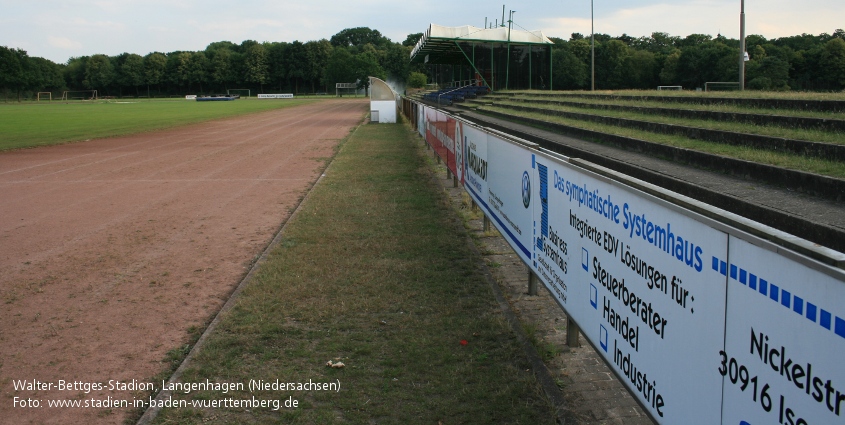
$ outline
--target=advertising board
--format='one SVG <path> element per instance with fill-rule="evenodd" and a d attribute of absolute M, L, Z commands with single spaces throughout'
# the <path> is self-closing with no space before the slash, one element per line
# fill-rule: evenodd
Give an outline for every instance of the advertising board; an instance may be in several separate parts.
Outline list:
<path fill-rule="evenodd" d="M 536 197 L 532 197 L 532 186 L 533 172 L 532 167 L 534 154 L 525 146 L 497 135 L 487 133 L 487 159 L 488 163 L 486 203 L 489 209 L 491 220 L 500 232 L 508 241 L 525 264 L 531 264 L 532 258 L 531 247 L 533 240 L 533 208 Z"/>
<path fill-rule="evenodd" d="M 704 205 L 718 221 L 679 206 L 690 204 L 677 194 L 638 183 L 626 176 L 585 166 L 488 129 L 478 127 L 425 107 L 426 139 L 448 159 L 450 151 L 462 165 L 464 188 L 575 323 L 627 389 L 658 423 L 749 425 L 776 423 L 793 425 L 845 423 L 845 270 L 826 265 L 732 226 L 729 213 Z M 755 231 L 775 241 L 783 235 L 754 222 Z M 837 256 L 833 264 L 845 262 L 845 254 L 825 252 L 823 256 Z M 451 139 L 454 151 L 445 147 Z"/>
<path fill-rule="evenodd" d="M 257 97 L 259 99 L 291 99 L 295 98 L 293 94 L 258 94 Z"/>
<path fill-rule="evenodd" d="M 541 280 L 630 391 L 655 419 L 663 423 L 715 424 L 720 421 L 722 376 L 712 372 L 720 366 L 718 352 L 723 346 L 726 283 L 724 276 L 707 273 L 709 256 L 725 256 L 727 252 L 727 235 L 679 211 L 663 201 L 580 168 L 537 153 L 535 196 L 540 199 L 535 220 L 534 266 Z"/>
<path fill-rule="evenodd" d="M 437 154 L 446 164 L 447 168 L 454 173 L 457 173 L 456 166 L 456 142 L 455 144 L 457 122 L 453 117 L 431 108 L 426 108 L 425 116 L 426 130 L 426 142 L 433 148 Z"/>
<path fill-rule="evenodd" d="M 805 259 L 785 257 L 763 242 L 758 246 L 733 236 L 730 240 L 730 259 L 716 257 L 712 259 L 711 272 L 728 278 L 727 323 L 725 349 L 719 352 L 721 363 L 715 374 L 724 377 L 724 401 L 723 424 L 845 424 L 845 285 L 842 271 Z"/>

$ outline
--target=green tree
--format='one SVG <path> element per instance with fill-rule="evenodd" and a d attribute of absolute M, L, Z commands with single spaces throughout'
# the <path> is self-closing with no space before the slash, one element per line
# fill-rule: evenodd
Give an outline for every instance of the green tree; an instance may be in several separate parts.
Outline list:
<path fill-rule="evenodd" d="M 353 57 L 347 48 L 334 48 L 327 63 L 324 73 L 323 79 L 324 83 L 330 87 L 334 87 L 336 83 L 351 83 L 356 81 L 356 76 L 353 67 Z"/>
<path fill-rule="evenodd" d="M 714 82 L 737 81 L 738 71 L 738 50 L 727 46 L 719 42 L 708 42 L 699 45 L 683 48 L 677 64 L 676 72 L 678 83 L 688 88 L 694 88 L 703 87 L 705 82 Z"/>
<path fill-rule="evenodd" d="M 207 57 L 210 57 L 209 64 L 208 80 L 219 88 L 224 87 L 229 80 L 230 76 L 230 58 L 232 54 L 231 50 L 227 48 L 223 48 L 216 50 L 210 50 L 206 49 L 206 53 Z"/>
<path fill-rule="evenodd" d="M 210 63 L 204 52 L 196 52 L 191 55 L 188 66 L 189 70 L 189 83 L 198 83 L 200 87 L 199 92 L 204 94 L 203 85 L 204 83 L 208 83 L 209 79 L 208 70 Z"/>
<path fill-rule="evenodd" d="M 415 33 L 411 34 L 408 34 L 406 38 L 402 43 L 403 46 L 409 47 L 413 48 L 419 40 L 423 37 L 424 33 Z"/>
<path fill-rule="evenodd" d="M 85 79 L 83 82 L 86 87 L 90 89 L 105 90 L 114 81 L 115 75 L 111 60 L 108 56 L 101 54 L 90 56 L 86 64 L 85 71 Z"/>
<path fill-rule="evenodd" d="M 383 37 L 379 31 L 371 29 L 367 27 L 357 27 L 343 30 L 331 37 L 330 41 L 333 46 L 338 47 L 343 47 L 362 46 L 366 44 L 371 44 L 375 46 L 380 46 L 389 43 L 389 40 L 385 37 Z"/>
<path fill-rule="evenodd" d="M 176 86 L 178 90 L 182 91 L 186 88 L 190 91 L 190 61 L 192 53 L 188 52 L 178 52 L 172 52 L 167 55 L 166 81 Z"/>
<path fill-rule="evenodd" d="M 307 75 L 308 61 L 308 57 L 304 44 L 295 40 L 287 46 L 284 52 L 284 61 L 287 72 L 287 77 L 289 82 L 289 86 L 293 88 L 294 93 L 299 93 L 299 84 L 304 81 Z"/>
<path fill-rule="evenodd" d="M 627 58 L 629 48 L 625 43 L 619 40 L 614 39 L 601 43 L 597 43 L 596 48 L 596 63 L 595 67 L 596 75 L 596 88 L 609 89 L 619 89 L 624 87 L 624 80 L 625 62 Z"/>
<path fill-rule="evenodd" d="M 395 78 L 402 82 L 406 81 L 410 72 L 410 63 L 409 59 L 411 48 L 397 43 L 390 43 L 386 48 L 383 62 L 381 65 L 387 75 Z"/>
<path fill-rule="evenodd" d="M 269 80 L 269 68 L 267 54 L 266 50 L 262 44 L 254 44 L 247 48 L 244 59 L 244 78 L 246 82 L 260 85 L 261 92 L 263 93 L 263 85 Z"/>
<path fill-rule="evenodd" d="M 317 92 L 316 87 L 321 81 L 324 69 L 330 57 L 333 47 L 329 41 L 325 39 L 317 41 L 310 41 L 304 44 L 308 66 L 305 75 L 305 79 L 311 83 L 311 92 Z M 322 90 L 327 91 L 325 85 Z"/>
<path fill-rule="evenodd" d="M 278 90 L 281 92 L 285 90 L 284 88 L 287 81 L 288 69 L 285 60 L 286 51 L 288 47 L 288 43 L 284 42 L 274 42 L 264 45 L 267 51 L 269 70 L 269 79 L 274 85 L 278 84 Z"/>
<path fill-rule="evenodd" d="M 14 90 L 18 92 L 18 99 L 20 102 L 20 92 L 25 83 L 24 67 L 21 60 L 27 57 L 26 52 L 20 49 L 11 49 L 4 46 L 0 46 L 0 85 L 4 90 L 4 99 L 8 99 L 8 90 Z"/>
<path fill-rule="evenodd" d="M 167 58 L 163 53 L 154 52 L 144 56 L 144 79 L 147 86 L 147 96 L 150 96 L 149 85 L 158 85 L 160 90 L 160 85 L 164 80 L 166 70 Z"/>
<path fill-rule="evenodd" d="M 820 64 L 824 73 L 824 80 L 829 84 L 831 89 L 842 90 L 845 86 L 845 40 L 837 37 L 832 39 L 825 43 L 823 50 L 820 57 Z"/>
<path fill-rule="evenodd" d="M 553 83 L 553 89 L 562 90 L 573 90 L 582 89 L 586 87 L 589 81 L 589 72 L 588 65 L 567 48 L 554 49 L 552 53 L 552 65 L 553 73 L 552 77 Z M 572 44 L 572 41 L 567 44 Z"/>
<path fill-rule="evenodd" d="M 681 85 L 680 79 L 678 77 L 678 67 L 681 51 L 677 49 L 668 55 L 665 59 L 659 75 L 660 80 L 663 85 Z"/>
<path fill-rule="evenodd" d="M 144 58 L 136 54 L 126 54 L 126 55 L 119 69 L 120 80 L 120 84 L 126 86 L 130 86 L 135 88 L 136 96 L 139 94 L 138 90 L 139 86 L 143 85 L 145 81 L 145 77 Z"/>
<path fill-rule="evenodd" d="M 68 60 L 67 65 L 63 68 L 63 73 L 65 81 L 65 85 L 70 89 L 82 89 L 84 86 L 83 82 L 85 79 L 85 67 L 88 59 L 87 55 L 82 57 L 73 57 Z"/>
<path fill-rule="evenodd" d="M 34 91 L 52 91 L 60 89 L 64 86 L 64 80 L 61 67 L 49 60 L 39 57 L 28 57 L 27 72 L 31 74 L 28 82 L 29 88 Z"/>
<path fill-rule="evenodd" d="M 424 73 L 416 72 L 411 72 L 408 79 L 408 86 L 412 88 L 425 88 L 427 81 L 427 77 Z"/>
<path fill-rule="evenodd" d="M 361 53 L 353 56 L 348 49 L 342 48 L 335 48 L 332 52 L 326 67 L 324 74 L 324 80 L 328 86 L 333 86 L 337 83 L 357 83 L 359 88 L 365 88 L 369 86 L 369 76 L 386 79 L 385 71 L 380 66 L 377 58 L 370 52 Z"/>
<path fill-rule="evenodd" d="M 654 53 L 643 50 L 635 50 L 631 49 L 624 62 L 623 67 L 623 84 L 624 88 L 643 89 L 654 89 L 659 83 L 659 72 L 658 63 Z"/>
<path fill-rule="evenodd" d="M 748 62 L 754 66 L 750 66 L 746 74 L 749 88 L 759 90 L 789 90 L 788 82 L 789 78 L 789 64 L 785 61 L 777 57 L 771 56 L 767 56 L 759 60 L 752 61 Z"/>

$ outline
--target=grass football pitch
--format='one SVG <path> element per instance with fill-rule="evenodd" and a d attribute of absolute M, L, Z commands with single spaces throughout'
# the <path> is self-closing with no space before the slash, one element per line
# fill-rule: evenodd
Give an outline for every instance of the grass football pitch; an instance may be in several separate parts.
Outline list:
<path fill-rule="evenodd" d="M 0 151 L 57 144 L 124 135 L 163 129 L 228 117 L 293 106 L 315 101 L 311 99 L 259 100 L 253 99 L 219 102 L 199 102 L 182 99 L 168 100 L 69 102 L 16 103 L 0 104 Z"/>

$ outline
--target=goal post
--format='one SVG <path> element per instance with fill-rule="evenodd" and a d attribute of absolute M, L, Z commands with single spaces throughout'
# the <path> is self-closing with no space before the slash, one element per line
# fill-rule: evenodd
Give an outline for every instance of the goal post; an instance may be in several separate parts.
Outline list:
<path fill-rule="evenodd" d="M 357 83 L 336 83 L 336 97 L 342 97 L 346 93 L 350 93 L 357 96 L 358 92 Z"/>
<path fill-rule="evenodd" d="M 227 89 L 227 95 L 231 95 L 233 91 L 234 92 L 246 92 L 248 98 L 251 97 L 251 90 L 249 89 Z M 242 94 L 240 93 L 235 93 L 238 94 Z"/>
<path fill-rule="evenodd" d="M 96 100 L 98 97 L 98 90 L 78 90 L 76 91 L 64 91 L 61 99 L 62 101 L 71 100 Z"/>
<path fill-rule="evenodd" d="M 738 91 L 740 88 L 739 82 L 705 82 L 705 92 L 716 91 Z"/>
<path fill-rule="evenodd" d="M 46 99 L 44 100 L 52 101 L 52 92 L 37 92 L 37 96 L 36 100 L 39 101 L 43 100 L 42 99 L 42 96 L 46 96 Z"/>

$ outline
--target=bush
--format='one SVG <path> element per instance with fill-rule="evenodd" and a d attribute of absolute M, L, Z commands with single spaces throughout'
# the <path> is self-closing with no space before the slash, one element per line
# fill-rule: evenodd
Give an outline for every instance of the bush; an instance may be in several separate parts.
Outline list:
<path fill-rule="evenodd" d="M 771 90 L 772 86 L 772 80 L 767 77 L 757 77 L 748 82 L 747 88 L 753 90 Z"/>
<path fill-rule="evenodd" d="M 427 82 L 427 76 L 423 73 L 417 72 L 413 72 L 409 74 L 408 82 L 408 86 L 412 88 L 424 88 Z"/>

